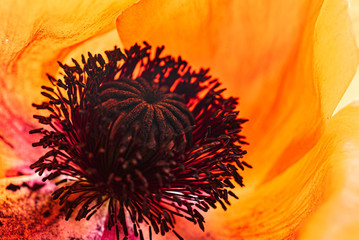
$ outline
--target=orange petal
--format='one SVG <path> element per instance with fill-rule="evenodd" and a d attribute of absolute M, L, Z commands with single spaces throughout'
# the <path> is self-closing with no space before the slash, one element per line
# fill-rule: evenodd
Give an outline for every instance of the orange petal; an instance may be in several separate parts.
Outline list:
<path fill-rule="evenodd" d="M 240 199 L 236 201 L 232 200 L 232 206 L 226 211 L 211 211 L 206 217 L 206 226 L 207 231 L 203 233 L 193 225 L 190 232 L 186 231 L 191 225 L 183 222 L 178 223 L 176 231 L 181 232 L 185 239 L 247 239 L 259 240 L 270 239 L 296 239 L 300 235 L 303 240 L 313 239 L 317 240 L 346 239 L 354 239 L 359 233 L 357 226 L 359 219 L 358 211 L 359 191 L 359 183 L 358 179 L 359 169 L 358 161 L 359 157 L 359 104 L 345 108 L 330 120 L 324 133 L 314 148 L 299 161 L 273 180 L 263 185 L 255 191 L 248 190 L 239 194 Z"/>
<path fill-rule="evenodd" d="M 327 180 L 325 184 L 322 184 L 322 188 L 317 189 L 317 194 L 321 194 L 325 197 L 325 201 L 318 209 L 308 220 L 304 227 L 299 239 L 334 240 L 353 239 L 359 235 L 359 162 L 359 101 L 357 103 L 345 108 L 331 121 L 330 126 L 337 129 L 330 131 L 337 133 L 340 129 L 340 133 L 336 138 L 334 147 L 329 146 L 331 152 L 325 162 L 325 170 L 323 174 Z"/>
<path fill-rule="evenodd" d="M 304 129 L 301 142 L 292 142 L 285 150 L 267 175 L 267 179 L 273 177 L 287 166 L 291 161 L 291 157 L 299 151 L 297 149 L 305 146 L 303 140 L 310 142 L 315 135 L 310 134 L 314 127 L 312 124 L 318 123 L 318 121 L 324 121 L 324 123 L 329 120 L 351 81 L 358 65 L 358 52 L 352 30 L 351 20 L 348 14 L 347 1 L 337 0 L 328 0 L 323 3 L 313 30 L 313 34 L 305 34 L 304 37 L 311 39 L 303 42 L 302 49 L 299 58 L 300 63 L 295 74 L 297 82 L 301 82 L 303 78 L 311 79 L 311 86 L 307 86 L 314 90 L 313 95 L 306 100 L 302 99 L 299 92 L 297 103 L 301 109 L 301 115 L 294 115 L 294 117 L 306 119 L 308 114 L 310 119 L 317 114 L 320 114 L 315 121 L 293 121 L 295 125 L 291 128 L 291 132 L 296 132 L 298 128 L 302 129 L 301 124 L 309 124 Z M 310 105 L 315 104 L 314 102 L 319 102 L 317 112 L 306 111 L 306 108 L 310 109 Z M 306 68 L 307 74 L 299 73 Z M 303 63 L 309 66 L 302 66 Z M 317 133 L 321 132 L 318 129 Z M 300 91 L 307 91 L 303 89 Z"/>
<path fill-rule="evenodd" d="M 161 0 L 157 1 L 147 0 L 133 6 L 120 15 L 117 21 L 119 35 L 125 46 L 145 40 L 154 45 L 165 45 L 168 53 L 181 55 L 195 66 L 211 67 L 213 75 L 220 78 L 231 95 L 240 96 L 241 100 L 240 108 L 243 116 L 251 120 L 244 128 L 250 144 L 247 159 L 254 167 L 252 173 L 245 172 L 248 186 L 264 178 L 271 179 L 297 161 L 315 144 L 321 133 L 323 124 L 331 115 L 351 80 L 357 65 L 356 49 L 347 10 L 346 1 L 341 0 L 317 1 L 304 0 L 300 1 L 209 1 L 171 1 Z"/>
<path fill-rule="evenodd" d="M 104 230 L 104 226 L 106 213 L 106 209 L 104 206 L 100 212 L 95 214 L 89 221 L 75 221 L 74 216 L 67 222 L 63 214 L 59 214 L 60 208 L 56 201 L 51 200 L 51 195 L 55 185 L 48 183 L 41 188 L 33 191 L 29 188 L 23 186 L 19 189 L 15 191 L 5 189 L 11 184 L 20 186 L 26 183 L 30 188 L 36 184 L 43 184 L 40 177 L 33 175 L 32 176 L 0 179 L 0 205 L 1 211 L 0 220 L 1 224 L 0 231 L 0 236 L 5 239 L 27 239 L 31 240 L 46 239 L 100 239 Z"/>
<path fill-rule="evenodd" d="M 38 138 L 28 135 L 28 131 L 36 126 L 36 121 L 31 119 L 35 111 L 30 104 L 34 102 L 41 103 L 40 86 L 47 82 L 45 75 L 45 71 L 54 74 L 57 68 L 57 60 L 61 60 L 75 46 L 94 36 L 101 34 L 115 28 L 115 20 L 117 15 L 138 0 L 126 0 L 122 1 L 112 0 L 104 2 L 100 1 L 49 1 L 45 2 L 40 0 L 34 1 L 27 0 L 23 1 L 10 1 L 1 5 L 0 10 L 0 53 L 0 84 L 0 169 L 5 169 L 15 165 L 27 165 L 38 157 L 39 153 L 30 146 Z M 4 176 L 4 171 L 0 171 L 0 177 Z"/>
<path fill-rule="evenodd" d="M 348 104 L 354 101 L 359 101 L 359 72 L 357 67 L 357 71 L 355 76 L 349 86 L 343 97 L 338 105 L 336 109 L 336 113 L 338 111 Z M 357 45 L 359 45 L 359 1 L 357 0 L 352 0 L 348 2 L 350 3 L 349 7 L 349 13 L 352 21 L 354 34 L 355 36 Z"/>
<path fill-rule="evenodd" d="M 349 0 L 349 5 L 350 5 L 349 9 L 349 13 L 351 17 L 353 24 L 354 33 L 356 37 L 356 41 L 358 46 L 359 44 L 359 1 L 357 0 Z"/>
<path fill-rule="evenodd" d="M 83 55 L 87 56 L 87 54 L 90 50 L 92 54 L 101 54 L 106 57 L 105 51 L 111 50 L 116 46 L 120 48 L 122 47 L 122 44 L 118 36 L 117 30 L 115 29 L 114 29 L 104 34 L 99 35 L 87 40 L 87 41 L 73 47 L 71 50 L 62 61 L 62 63 L 70 65 L 73 65 L 72 59 L 76 59 L 79 63 L 81 60 L 81 56 Z"/>

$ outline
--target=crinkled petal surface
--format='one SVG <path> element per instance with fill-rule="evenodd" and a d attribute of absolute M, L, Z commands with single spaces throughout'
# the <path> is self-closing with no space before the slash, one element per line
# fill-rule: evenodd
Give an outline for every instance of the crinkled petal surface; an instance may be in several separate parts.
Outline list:
<path fill-rule="evenodd" d="M 325 197 L 325 202 L 318 209 L 308 220 L 304 227 L 299 239 L 337 240 L 352 239 L 359 235 L 359 216 L 358 212 L 359 206 L 359 116 L 359 101 L 340 111 L 330 122 L 330 126 L 334 129 L 341 129 L 340 135 L 335 136 L 335 140 L 331 139 L 339 130 L 328 130 L 332 136 L 328 136 L 327 145 L 331 153 L 327 154 L 323 171 L 325 171 L 327 180 L 318 191 Z M 320 151 L 316 155 L 323 155 Z"/>
<path fill-rule="evenodd" d="M 312 1 L 308 0 L 296 1 L 279 0 L 275 1 L 213 1 L 202 1 L 184 0 L 180 1 L 152 0 L 144 0 L 133 6 L 120 15 L 117 21 L 119 35 L 125 47 L 142 40 L 148 41 L 153 45 L 165 45 L 168 53 L 181 55 L 195 66 L 210 67 L 213 75 L 220 78 L 229 95 L 240 96 L 242 116 L 251 119 L 245 127 L 245 132 L 249 142 L 247 161 L 254 165 L 254 170 L 244 172 L 247 186 L 253 186 L 270 180 L 299 160 L 318 140 L 324 127 L 353 77 L 357 64 L 357 51 L 347 10 L 347 2 L 343 0 Z"/>
<path fill-rule="evenodd" d="M 40 87 L 43 83 L 47 83 L 45 72 L 53 74 L 57 68 L 57 61 L 62 59 L 77 45 L 92 37 L 105 33 L 114 28 L 116 16 L 122 11 L 137 1 L 136 0 L 84 1 L 30 1 L 17 0 L 2 2 L 0 10 L 0 50 L 1 54 L 0 59 L 0 167 L 0 176 L 8 175 L 8 169 L 15 166 L 28 166 L 38 155 L 38 150 L 34 150 L 30 144 L 36 140 L 28 135 L 28 131 L 33 128 L 36 122 L 31 120 L 34 113 L 31 103 L 41 101 Z"/>

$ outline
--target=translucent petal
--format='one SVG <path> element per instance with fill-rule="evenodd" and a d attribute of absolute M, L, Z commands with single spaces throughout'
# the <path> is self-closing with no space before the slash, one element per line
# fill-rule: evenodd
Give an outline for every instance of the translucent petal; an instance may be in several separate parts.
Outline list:
<path fill-rule="evenodd" d="M 325 170 L 323 173 L 327 181 L 321 184 L 321 188 L 318 188 L 318 193 L 323 194 L 324 201 L 310 217 L 306 223 L 299 239 L 336 240 L 352 239 L 356 236 L 359 236 L 359 163 L 359 102 L 345 108 L 336 115 L 330 122 L 330 126 L 336 129 L 331 131 L 334 134 L 341 130 L 340 134 L 336 136 L 336 140 L 332 140 L 334 147 L 331 146 L 331 152 L 325 162 Z"/>
<path fill-rule="evenodd" d="M 245 133 L 250 143 L 247 159 L 254 167 L 253 173 L 245 172 L 247 185 L 263 180 L 268 181 L 297 161 L 314 145 L 320 136 L 323 125 L 329 119 L 353 76 L 357 63 L 356 48 L 347 11 L 346 1 L 339 0 L 317 1 L 223 1 L 170 1 L 163 0 L 157 1 L 147 0 L 135 5 L 119 16 L 117 25 L 120 37 L 125 46 L 145 40 L 154 45 L 166 45 L 167 53 L 179 54 L 196 66 L 210 67 L 213 75 L 220 78 L 229 95 L 240 96 L 242 116 L 251 119 L 245 127 Z"/>
<path fill-rule="evenodd" d="M 354 101 L 359 101 L 359 72 L 357 67 L 357 71 L 356 74 L 344 95 L 337 107 L 335 113 L 337 112 L 348 104 Z M 352 22 L 353 26 L 353 30 L 355 35 L 357 46 L 359 42 L 359 0 L 350 0 L 349 3 L 349 12 Z"/>

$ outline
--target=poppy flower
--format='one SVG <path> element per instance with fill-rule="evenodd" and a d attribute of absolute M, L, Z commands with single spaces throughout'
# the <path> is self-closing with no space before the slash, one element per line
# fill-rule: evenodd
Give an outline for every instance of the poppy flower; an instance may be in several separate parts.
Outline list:
<path fill-rule="evenodd" d="M 214 1 L 187 1 L 169 3 L 165 1 L 142 1 L 128 9 L 117 18 L 117 30 L 123 44 L 127 48 L 136 42 L 149 41 L 153 46 L 165 44 L 166 54 L 180 55 L 195 67 L 210 67 L 212 75 L 220 78 L 226 88 L 228 96 L 240 97 L 240 107 L 241 115 L 251 120 L 243 127 L 249 143 L 246 159 L 254 168 L 243 172 L 246 188 L 236 188 L 235 194 L 239 197 L 226 212 L 219 210 L 208 212 L 205 216 L 205 233 L 179 218 L 175 228 L 186 239 L 330 239 L 351 238 L 358 232 L 356 211 L 358 194 L 356 175 L 358 154 L 359 108 L 354 105 L 348 106 L 332 117 L 333 112 L 353 77 L 357 64 L 357 52 L 345 1 L 312 1 L 262 3 L 241 1 L 229 1 L 218 3 Z M 38 177 L 29 174 L 27 167 L 44 153 L 35 148 L 30 147 L 35 138 L 26 134 L 39 124 L 31 118 L 34 113 L 31 103 L 43 100 L 36 90 L 46 83 L 45 72 L 56 72 L 56 61 L 90 50 L 108 50 L 108 44 L 116 45 L 118 40 L 113 31 L 109 32 L 114 16 L 133 3 L 119 4 L 114 2 L 107 5 L 80 3 L 69 6 L 62 4 L 28 8 L 25 16 L 20 3 L 4 7 L 1 15 L 5 24 L 1 73 L 3 86 L 1 97 L 1 158 L 2 190 L 1 231 L 2 235 L 28 239 L 65 239 L 69 238 L 104 239 L 116 236 L 105 229 L 106 211 L 96 214 L 88 221 L 65 220 L 58 207 L 51 199 L 52 185 L 40 182 Z M 53 11 L 57 7 L 62 11 Z M 169 239 L 175 235 L 166 235 Z"/>

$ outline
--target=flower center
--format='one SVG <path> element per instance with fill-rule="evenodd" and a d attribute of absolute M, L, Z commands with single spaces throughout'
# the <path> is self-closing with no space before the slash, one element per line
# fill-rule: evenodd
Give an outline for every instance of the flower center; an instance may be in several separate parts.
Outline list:
<path fill-rule="evenodd" d="M 185 103 L 183 97 L 176 93 L 170 92 L 168 88 L 159 88 L 158 84 L 147 80 L 143 78 L 129 79 L 123 78 L 116 81 L 103 83 L 99 89 L 99 97 L 101 102 L 101 106 L 107 112 L 110 119 L 115 122 L 113 126 L 114 135 L 118 132 L 132 131 L 136 126 L 140 126 L 138 134 L 141 139 L 148 142 L 148 147 L 153 148 L 160 144 L 179 138 L 181 142 L 176 144 L 176 147 L 182 147 L 191 141 L 192 135 L 190 129 L 194 124 L 194 118 Z"/>
<path fill-rule="evenodd" d="M 161 92 L 157 91 L 156 93 L 153 89 L 152 91 L 148 91 L 144 93 L 142 97 L 143 97 L 143 100 L 149 104 L 156 104 L 162 100 L 164 98 L 162 97 L 167 97 L 165 96 L 163 96 Z M 180 97 L 179 95 L 176 96 Z"/>
<path fill-rule="evenodd" d="M 63 78 L 57 80 L 49 75 L 49 79 L 53 87 L 43 86 L 41 94 L 49 99 L 41 104 L 33 104 L 37 109 L 48 110 L 49 116 L 33 115 L 47 127 L 31 130 L 30 134 L 41 134 L 41 139 L 32 145 L 51 149 L 30 166 L 41 175 L 45 173 L 44 181 L 61 178 L 57 183 L 59 187 L 53 194 L 53 198 L 63 205 L 66 213 L 66 220 L 76 213 L 76 220 L 89 219 L 104 205 L 108 203 L 108 230 L 115 226 L 118 240 L 121 227 L 125 236 L 129 236 L 129 231 L 143 239 L 142 225 L 146 225 L 151 237 L 152 231 L 163 234 L 172 231 L 178 238 L 182 239 L 175 229 L 175 218 L 184 217 L 204 230 L 204 217 L 201 213 L 220 205 L 225 211 L 230 203 L 230 196 L 238 198 L 230 189 L 235 187 L 234 182 L 243 187 L 243 181 L 239 171 L 251 166 L 241 159 L 247 152 L 241 148 L 246 143 L 240 133 L 245 119 L 238 118 L 237 98 L 221 96 L 224 89 L 219 89 L 220 83 L 208 75 L 208 70 L 193 71 L 186 61 L 169 56 L 161 57 L 163 47 L 157 49 L 151 58 L 151 46 L 145 43 L 144 48 L 136 44 L 124 53 L 117 48 L 106 52 L 107 61 L 100 55 L 89 55 L 87 59 L 82 58 L 82 67 L 75 59 L 73 67 L 59 63 L 65 73 Z"/>

